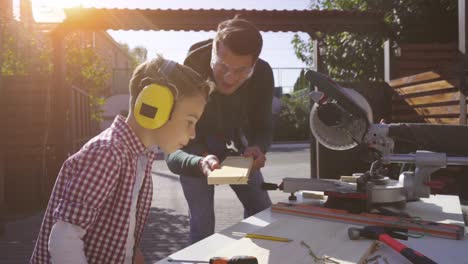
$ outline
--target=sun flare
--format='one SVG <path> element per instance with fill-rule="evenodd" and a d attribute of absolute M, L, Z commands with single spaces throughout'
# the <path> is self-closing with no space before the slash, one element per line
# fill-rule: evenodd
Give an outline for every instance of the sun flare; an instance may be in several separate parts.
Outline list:
<path fill-rule="evenodd" d="M 68 8 L 81 6 L 85 6 L 91 2 L 92 1 L 84 0 L 33 0 L 34 4 L 40 6 L 46 6 L 54 8 Z"/>

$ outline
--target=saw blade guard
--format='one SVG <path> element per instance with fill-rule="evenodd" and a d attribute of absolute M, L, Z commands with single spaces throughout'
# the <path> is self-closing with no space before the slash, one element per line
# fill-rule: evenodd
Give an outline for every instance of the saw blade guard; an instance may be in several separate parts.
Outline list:
<path fill-rule="evenodd" d="M 312 108 L 309 117 L 309 123 L 311 131 L 314 136 L 321 144 L 330 149 L 337 150 L 345 150 L 353 148 L 362 143 L 370 125 L 373 121 L 372 110 L 366 99 L 360 94 L 352 89 L 341 87 L 326 76 L 314 71 L 307 71 L 306 76 L 312 87 L 318 87 L 318 92 L 311 92 L 311 98 L 315 103 Z"/>

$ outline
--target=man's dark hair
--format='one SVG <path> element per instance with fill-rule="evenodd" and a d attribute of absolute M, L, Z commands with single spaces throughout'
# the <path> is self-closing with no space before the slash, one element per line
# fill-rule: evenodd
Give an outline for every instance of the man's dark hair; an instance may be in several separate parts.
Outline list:
<path fill-rule="evenodd" d="M 203 80 L 203 78 L 196 72 L 189 67 L 181 64 L 177 64 L 167 78 L 167 82 L 175 86 L 176 90 L 176 100 L 180 99 L 184 97 L 189 97 L 197 95 L 201 95 L 207 100 L 209 93 L 213 90 L 214 86 L 212 82 Z M 163 57 L 158 54 L 156 58 L 142 63 L 134 70 L 129 86 L 131 101 L 131 107 L 134 106 L 136 99 L 143 88 L 141 84 L 143 79 L 148 78 L 158 79 L 162 77 L 159 70 L 164 61 Z"/>
<path fill-rule="evenodd" d="M 230 49 L 233 53 L 240 55 L 252 55 L 256 59 L 258 58 L 262 48 L 263 43 L 261 34 L 257 27 L 254 24 L 247 20 L 240 18 L 237 15 L 232 19 L 221 22 L 218 26 L 217 31 L 215 38 L 216 43 L 221 42 Z"/>

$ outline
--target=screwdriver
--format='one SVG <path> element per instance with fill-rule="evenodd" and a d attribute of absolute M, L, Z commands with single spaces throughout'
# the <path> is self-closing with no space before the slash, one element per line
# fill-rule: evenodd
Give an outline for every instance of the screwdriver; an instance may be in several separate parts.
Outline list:
<path fill-rule="evenodd" d="M 189 260 L 184 260 L 168 258 L 168 262 L 178 262 L 199 263 L 220 264 L 258 264 L 258 261 L 256 257 L 252 256 L 235 256 L 230 258 L 216 257 L 211 257 L 209 261 Z"/>

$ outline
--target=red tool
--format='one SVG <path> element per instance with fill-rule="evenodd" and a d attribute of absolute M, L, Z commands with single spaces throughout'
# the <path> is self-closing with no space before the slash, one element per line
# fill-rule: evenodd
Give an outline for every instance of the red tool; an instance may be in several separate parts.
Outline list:
<path fill-rule="evenodd" d="M 397 232 L 403 232 L 405 233 L 409 230 L 404 229 L 388 227 L 374 226 L 367 226 L 361 229 L 359 228 L 350 227 L 348 230 L 348 235 L 351 240 L 356 240 L 361 237 L 378 240 L 383 242 L 389 246 L 409 260 L 413 263 L 418 264 L 435 264 L 437 263 L 420 253 L 410 248 L 396 240 L 394 238 L 400 239 L 407 240 L 407 236 Z"/>
<path fill-rule="evenodd" d="M 256 257 L 252 256 L 236 256 L 229 258 L 217 257 L 213 257 L 208 261 L 188 260 L 173 259 L 171 258 L 168 259 L 168 262 L 182 262 L 199 263 L 220 264 L 258 264 L 258 261 Z"/>

